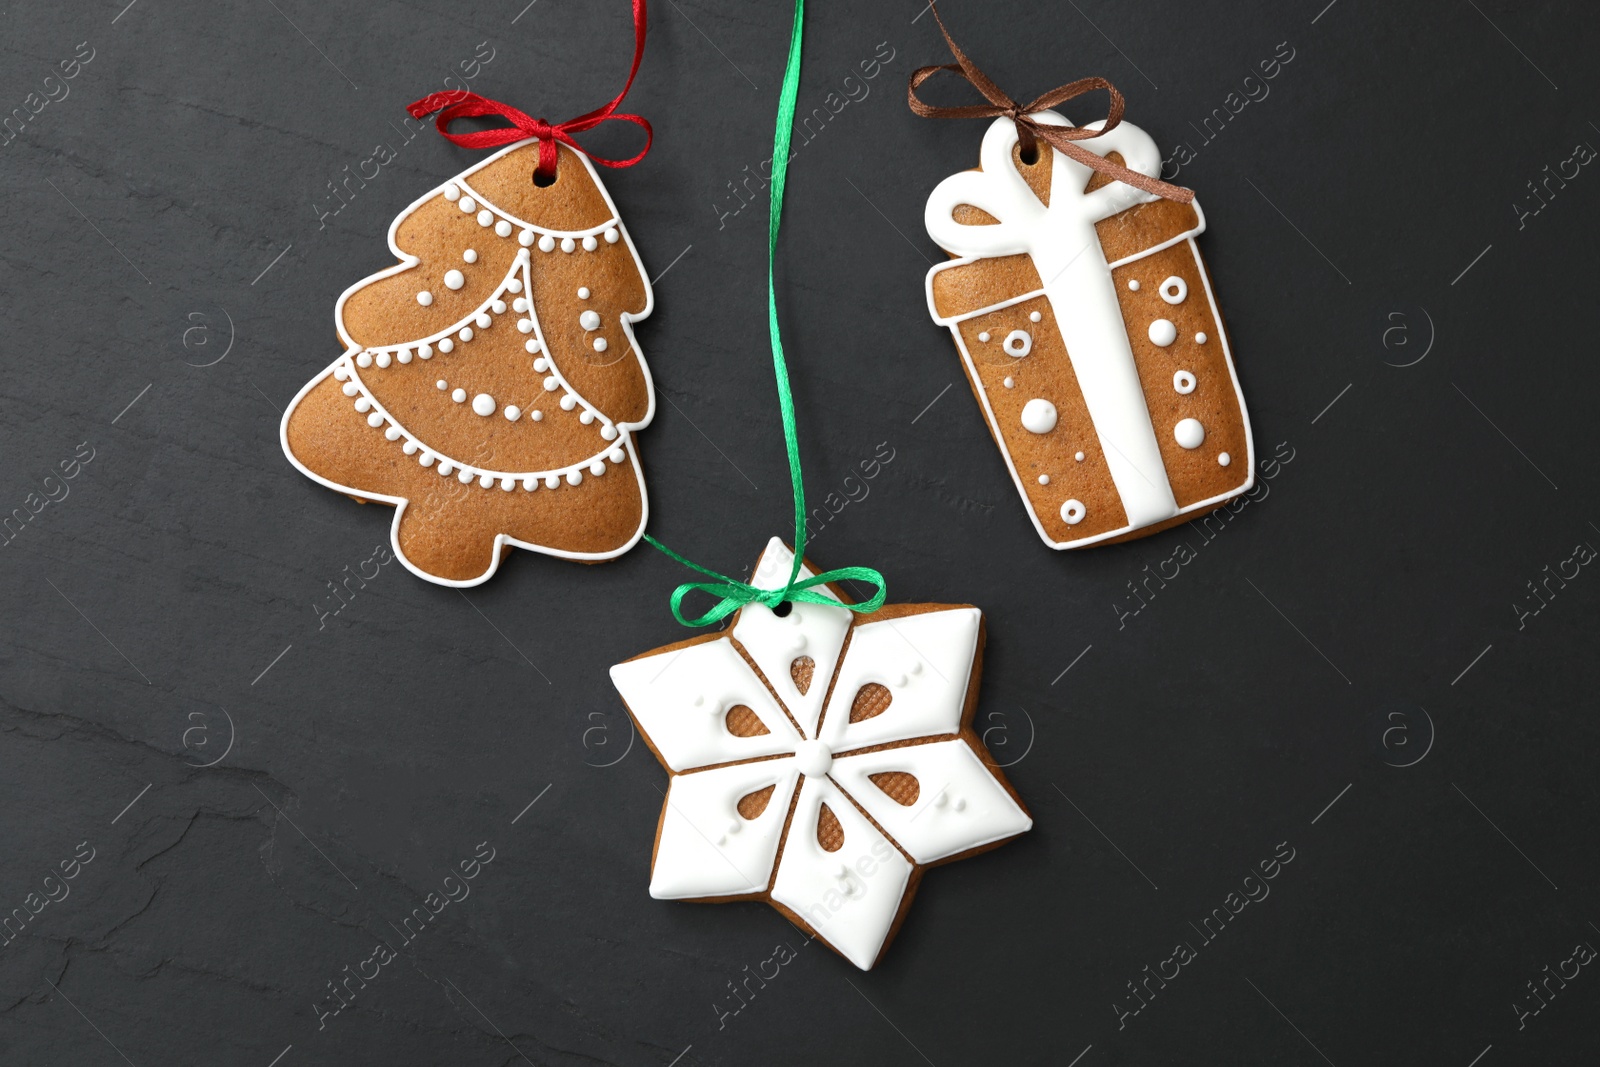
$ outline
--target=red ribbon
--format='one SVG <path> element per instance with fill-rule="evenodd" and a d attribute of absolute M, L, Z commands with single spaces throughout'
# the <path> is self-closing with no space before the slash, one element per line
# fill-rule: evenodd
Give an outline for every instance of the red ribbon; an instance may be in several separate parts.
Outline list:
<path fill-rule="evenodd" d="M 606 105 L 554 126 L 543 118 L 534 118 L 511 106 L 468 92 L 455 91 L 434 93 L 407 106 L 408 114 L 419 119 L 439 110 L 436 127 L 445 138 L 462 147 L 476 149 L 495 148 L 533 137 L 539 140 L 539 159 L 534 176 L 545 185 L 556 176 L 558 162 L 557 141 L 565 144 L 603 166 L 618 168 L 629 167 L 641 161 L 649 151 L 653 140 L 653 131 L 648 121 L 640 116 L 616 111 L 630 89 L 642 59 L 647 27 L 646 0 L 632 0 L 635 49 L 629 76 L 621 92 Z M 590 130 L 608 120 L 626 121 L 643 128 L 647 136 L 646 144 L 635 156 L 624 160 L 610 160 L 595 156 L 576 142 L 572 135 Z M 454 119 L 498 114 L 512 125 L 467 133 L 451 133 L 447 127 Z"/>

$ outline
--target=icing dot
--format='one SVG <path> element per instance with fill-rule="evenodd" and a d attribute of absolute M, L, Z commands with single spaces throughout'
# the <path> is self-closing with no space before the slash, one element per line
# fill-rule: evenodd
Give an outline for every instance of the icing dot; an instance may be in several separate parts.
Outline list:
<path fill-rule="evenodd" d="M 990 335 L 988 331 L 979 332 L 978 338 L 980 342 L 987 343 L 990 339 Z"/>
<path fill-rule="evenodd" d="M 534 327 L 533 321 L 528 318 L 518 320 L 517 327 L 520 333 L 526 334 L 531 333 Z"/>
<path fill-rule="evenodd" d="M 560 476 L 556 474 L 551 474 L 546 477 L 545 482 L 546 487 L 550 489 L 555 489 L 560 483 Z"/>
<path fill-rule="evenodd" d="M 477 207 L 476 202 L 470 197 L 463 196 L 458 203 L 458 207 L 465 213 L 472 213 Z"/>
<path fill-rule="evenodd" d="M 579 416 L 581 424 L 588 425 L 593 422 L 595 417 L 592 411 L 585 409 Z"/>
<path fill-rule="evenodd" d="M 1083 462 L 1085 459 L 1085 453 L 1081 451 L 1076 452 L 1074 457 L 1077 462 Z"/>
<path fill-rule="evenodd" d="M 1176 392 L 1185 395 L 1192 393 L 1196 387 L 1196 378 L 1192 373 L 1186 370 L 1178 370 L 1173 377 L 1173 385 Z"/>
<path fill-rule="evenodd" d="M 531 354 L 538 353 L 541 348 L 540 342 L 536 339 L 529 339 L 524 346 L 526 351 Z"/>
<path fill-rule="evenodd" d="M 358 386 L 353 382 L 348 382 L 341 388 L 345 396 L 355 396 L 359 391 Z"/>
<path fill-rule="evenodd" d="M 601 323 L 600 316 L 594 310 L 585 310 L 580 314 L 579 321 L 581 327 L 586 331 L 591 331 L 599 328 Z"/>
<path fill-rule="evenodd" d="M 796 764 L 801 773 L 808 777 L 819 778 L 826 775 L 831 767 L 833 755 L 829 747 L 821 741 L 807 740 L 797 743 L 795 753 Z"/>
<path fill-rule="evenodd" d="M 1014 388 L 1015 383 L 1013 377 L 1007 376 L 1003 381 L 1004 388 Z"/>
<path fill-rule="evenodd" d="M 451 338 L 446 337 L 439 340 L 437 344 L 440 352 L 447 354 L 454 350 L 454 342 Z"/>
<path fill-rule="evenodd" d="M 581 483 L 583 476 L 582 471 L 575 469 L 568 472 L 566 476 L 566 480 L 569 485 L 575 486 Z"/>
<path fill-rule="evenodd" d="M 596 352 L 602 352 L 606 351 L 608 344 L 607 340 L 603 337 L 596 337 L 593 342 L 593 347 Z"/>
<path fill-rule="evenodd" d="M 400 364 L 404 365 L 410 363 L 413 357 L 412 352 L 408 349 L 401 349 L 395 357 Z"/>
<path fill-rule="evenodd" d="M 590 235 L 583 238 L 582 242 L 583 248 L 587 251 L 594 251 L 597 247 L 598 242 L 594 236 Z"/>
<path fill-rule="evenodd" d="M 494 476 L 484 473 L 478 479 L 480 487 L 489 488 L 493 486 L 495 482 Z"/>
<path fill-rule="evenodd" d="M 547 370 L 549 366 L 549 362 L 546 358 L 541 356 L 533 361 L 533 369 L 537 372 L 541 373 Z"/>
<path fill-rule="evenodd" d="M 504 314 L 507 306 L 504 300 L 500 299 L 496 299 L 491 302 L 490 308 L 494 314 Z"/>
<path fill-rule="evenodd" d="M 417 354 L 421 359 L 426 360 L 430 359 L 433 353 L 433 348 L 429 345 L 424 343 L 418 346 Z"/>
<path fill-rule="evenodd" d="M 1075 525 L 1081 522 L 1086 515 L 1085 505 L 1080 501 L 1074 498 L 1064 502 L 1060 509 L 1061 518 L 1069 525 Z"/>
<path fill-rule="evenodd" d="M 461 192 L 459 188 L 453 183 L 447 183 L 443 188 L 443 196 L 449 201 L 453 202 L 459 199 Z"/>
<path fill-rule="evenodd" d="M 344 381 L 348 378 L 349 372 L 345 366 L 341 364 L 335 367 L 333 374 L 334 380 Z"/>
<path fill-rule="evenodd" d="M 563 410 L 570 411 L 576 407 L 577 403 L 576 397 L 570 393 L 565 393 L 560 400 L 560 405 Z"/>
<path fill-rule="evenodd" d="M 591 292 L 589 288 L 585 286 L 586 287 L 580 287 L 577 291 L 577 298 L 586 300 L 590 298 Z"/>
<path fill-rule="evenodd" d="M 436 462 L 436 457 L 429 453 L 424 452 L 418 458 L 419 465 L 426 467 L 432 466 Z"/>
<path fill-rule="evenodd" d="M 527 310 L 529 305 L 527 299 L 519 296 L 513 301 L 512 306 L 513 310 L 519 312 L 523 312 Z"/>
<path fill-rule="evenodd" d="M 526 229 L 519 233 L 518 238 L 519 244 L 523 247 L 529 247 L 534 243 L 535 237 L 532 230 Z"/>
<path fill-rule="evenodd" d="M 553 251 L 556 243 L 554 238 L 550 234 L 546 234 L 539 237 L 538 246 L 541 251 L 546 252 Z"/>
<path fill-rule="evenodd" d="M 1025 404 L 1021 414 L 1021 422 L 1024 428 L 1035 434 L 1045 434 L 1054 429 L 1057 424 L 1058 416 L 1055 404 L 1041 398 L 1033 398 Z"/>
<path fill-rule="evenodd" d="M 1030 312 L 1029 319 L 1030 321 L 1036 323 L 1040 322 L 1042 318 L 1041 312 L 1037 311 Z"/>
<path fill-rule="evenodd" d="M 492 319 L 488 313 L 480 312 L 475 318 L 475 323 L 480 329 L 487 328 L 491 325 Z"/>
<path fill-rule="evenodd" d="M 590 464 L 588 469 L 590 474 L 597 477 L 604 475 L 606 468 L 604 460 L 596 460 Z"/>
<path fill-rule="evenodd" d="M 1179 445 L 1186 449 L 1193 449 L 1199 447 L 1205 439 L 1205 430 L 1203 426 L 1198 420 L 1191 418 L 1186 418 L 1177 423 L 1173 432 L 1174 438 Z"/>
<path fill-rule="evenodd" d="M 366 396 L 360 396 L 354 403 L 355 410 L 361 413 L 365 413 L 372 409 L 372 402 Z"/>
<path fill-rule="evenodd" d="M 440 458 L 437 465 L 437 473 L 442 476 L 447 476 L 455 470 L 454 463 L 446 459 Z"/>
<path fill-rule="evenodd" d="M 524 490 L 531 491 L 536 490 L 539 484 L 537 476 L 530 475 L 524 478 L 522 484 Z"/>
<path fill-rule="evenodd" d="M 520 408 L 514 405 L 508 405 L 504 410 L 504 415 L 508 421 L 515 421 L 520 417 L 521 413 Z"/>
<path fill-rule="evenodd" d="M 451 394 L 452 400 L 457 403 L 465 402 L 466 398 L 466 393 L 464 389 L 460 388 L 456 388 Z"/>
<path fill-rule="evenodd" d="M 1038 477 L 1038 482 L 1041 486 L 1050 484 L 1050 476 L 1046 474 L 1043 474 Z"/>
<path fill-rule="evenodd" d="M 620 239 L 620 233 L 615 227 L 607 229 L 604 233 L 604 238 L 608 244 L 614 244 Z"/>
<path fill-rule="evenodd" d="M 417 301 L 420 305 L 425 307 L 430 306 L 433 302 L 433 297 L 430 291 L 423 290 L 418 292 L 416 296 Z"/>
<path fill-rule="evenodd" d="M 1195 343 L 1203 344 L 1207 342 L 1208 338 L 1206 333 L 1202 332 L 1197 332 L 1194 337 Z"/>
<path fill-rule="evenodd" d="M 1177 330 L 1175 324 L 1166 318 L 1158 318 L 1149 325 L 1148 334 L 1150 341 L 1160 347 L 1170 346 L 1177 339 Z"/>
<path fill-rule="evenodd" d="M 444 379 L 440 379 L 436 381 L 436 388 L 442 391 L 448 389 L 447 381 Z"/>
<path fill-rule="evenodd" d="M 478 214 L 476 219 L 479 225 L 483 227 L 489 227 L 494 220 L 494 216 L 492 212 L 487 209 L 483 209 Z"/>
<path fill-rule="evenodd" d="M 561 238 L 560 244 L 561 250 L 565 253 L 570 253 L 574 251 L 576 247 L 575 241 L 570 237 Z"/>
<path fill-rule="evenodd" d="M 375 411 L 368 415 L 367 421 L 369 426 L 375 428 L 382 425 L 384 420 L 382 415 Z"/>
<path fill-rule="evenodd" d="M 375 358 L 375 363 L 380 368 L 387 368 L 392 363 L 391 356 L 387 353 L 379 353 Z"/>
<path fill-rule="evenodd" d="M 457 475 L 459 481 L 464 485 L 471 483 L 474 479 L 474 473 L 468 468 L 462 468 Z"/>
<path fill-rule="evenodd" d="M 495 412 L 497 405 L 493 398 L 489 394 L 480 393 L 473 398 L 472 409 L 479 416 L 489 416 Z"/>
<path fill-rule="evenodd" d="M 1217 460 L 1220 465 L 1225 467 L 1231 464 L 1231 456 L 1226 451 L 1218 454 Z"/>
<path fill-rule="evenodd" d="M 621 464 L 624 460 L 625 454 L 622 448 L 613 448 L 608 454 L 608 459 L 614 464 Z"/>
<path fill-rule="evenodd" d="M 417 451 L 419 447 L 415 441 L 411 440 L 407 440 L 403 446 L 403 452 L 407 455 L 414 455 Z"/>
<path fill-rule="evenodd" d="M 616 440 L 618 433 L 614 426 L 607 424 L 602 427 L 601 431 L 601 435 L 605 440 L 609 441 Z"/>
<path fill-rule="evenodd" d="M 356 357 L 356 362 L 359 367 L 366 368 L 371 366 L 373 361 L 372 356 L 368 353 L 363 352 Z"/>
<path fill-rule="evenodd" d="M 531 412 L 530 417 L 534 422 L 542 421 L 543 417 L 543 414 L 541 410 L 536 409 Z"/>
<path fill-rule="evenodd" d="M 1163 300 L 1169 304 L 1174 305 L 1182 303 L 1188 295 L 1188 287 L 1186 282 L 1178 276 L 1169 276 L 1160 285 L 1159 292 Z"/>
<path fill-rule="evenodd" d="M 443 281 L 446 287 L 452 290 L 460 290 L 464 285 L 464 276 L 460 270 L 452 269 L 445 274 Z"/>
<path fill-rule="evenodd" d="M 1130 291 L 1139 291 L 1140 287 L 1140 282 L 1136 279 L 1130 279 L 1127 286 Z"/>
<path fill-rule="evenodd" d="M 552 375 L 544 378 L 544 387 L 546 391 L 554 391 L 559 387 L 559 383 L 556 377 Z"/>
<path fill-rule="evenodd" d="M 500 488 L 505 491 L 510 491 L 514 489 L 516 482 L 514 478 L 508 476 L 502 478 L 500 482 Z"/>
<path fill-rule="evenodd" d="M 1002 345 L 1007 354 L 1017 358 L 1024 357 L 1031 352 L 1032 341 L 1031 334 L 1023 330 L 1013 330 L 1007 336 Z"/>
<path fill-rule="evenodd" d="M 469 248 L 463 252 L 463 259 L 466 263 L 471 264 L 476 263 L 478 259 L 478 254 L 475 249 Z"/>
<path fill-rule="evenodd" d="M 501 220 L 495 224 L 495 232 L 500 237 L 505 238 L 510 236 L 513 228 L 510 222 L 505 220 Z"/>
<path fill-rule="evenodd" d="M 473 335 L 473 330 L 469 327 L 464 327 L 459 330 L 457 335 L 460 340 L 464 342 L 472 341 Z"/>

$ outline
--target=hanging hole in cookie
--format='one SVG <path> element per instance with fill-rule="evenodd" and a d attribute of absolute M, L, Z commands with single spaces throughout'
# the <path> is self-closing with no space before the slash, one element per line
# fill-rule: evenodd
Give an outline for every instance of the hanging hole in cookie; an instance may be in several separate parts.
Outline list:
<path fill-rule="evenodd" d="M 767 807 L 775 790 L 775 785 L 770 785 L 762 789 L 747 794 L 739 800 L 736 807 L 740 816 L 748 821 L 752 821 L 760 817 Z"/>
<path fill-rule="evenodd" d="M 556 172 L 552 172 L 547 174 L 535 168 L 532 180 L 534 185 L 541 188 L 546 188 L 555 184 L 558 176 Z"/>
<path fill-rule="evenodd" d="M 726 728 L 733 735 L 746 738 L 765 735 L 771 732 L 748 705 L 739 704 L 729 708 L 724 718 Z"/>
<path fill-rule="evenodd" d="M 920 796 L 920 783 L 916 777 L 910 773 L 898 771 L 871 773 L 868 778 L 882 791 L 897 803 L 906 807 L 914 806 Z"/>
<path fill-rule="evenodd" d="M 784 601 L 771 609 L 773 614 L 779 618 L 787 618 L 791 612 L 793 607 L 792 602 L 788 601 Z"/>
<path fill-rule="evenodd" d="M 820 808 L 816 832 L 818 844 L 826 851 L 835 852 L 842 848 L 844 841 L 844 831 L 837 817 L 825 803 Z"/>
<path fill-rule="evenodd" d="M 1039 150 L 1036 144 L 1019 149 L 1019 159 L 1022 164 L 1026 166 L 1034 166 L 1039 162 L 1040 156 Z"/>
<path fill-rule="evenodd" d="M 790 669 L 791 677 L 799 693 L 805 696 L 813 679 L 815 668 L 815 661 L 810 656 L 800 656 L 792 661 Z"/>
<path fill-rule="evenodd" d="M 889 689 L 878 683 L 868 683 L 859 689 L 852 703 L 849 721 L 854 723 L 878 716 L 888 709 L 892 701 L 892 695 Z"/>

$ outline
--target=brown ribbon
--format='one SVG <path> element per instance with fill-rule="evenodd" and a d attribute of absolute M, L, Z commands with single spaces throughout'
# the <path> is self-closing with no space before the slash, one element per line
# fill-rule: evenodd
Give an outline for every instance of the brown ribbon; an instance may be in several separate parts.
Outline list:
<path fill-rule="evenodd" d="M 1099 172 L 1148 193 L 1180 203 L 1191 203 L 1195 195 L 1192 190 L 1164 182 L 1134 171 L 1078 146 L 1073 142 L 1091 139 L 1113 130 L 1122 121 L 1125 99 L 1111 83 L 1100 77 L 1086 77 L 1051 90 L 1026 105 L 1018 105 L 963 52 L 949 34 L 932 0 L 928 4 L 957 63 L 922 67 L 911 75 L 908 87 L 908 106 L 921 118 L 981 118 L 1008 117 L 1014 122 L 1025 160 L 1036 152 L 1038 139 L 1044 141 L 1071 158 Z M 1100 88 L 1109 92 L 1109 108 L 1102 130 L 1042 124 L 1031 115 Z M 916 89 L 940 70 L 960 74 L 990 101 L 990 105 L 937 107 L 925 103 L 916 96 Z"/>

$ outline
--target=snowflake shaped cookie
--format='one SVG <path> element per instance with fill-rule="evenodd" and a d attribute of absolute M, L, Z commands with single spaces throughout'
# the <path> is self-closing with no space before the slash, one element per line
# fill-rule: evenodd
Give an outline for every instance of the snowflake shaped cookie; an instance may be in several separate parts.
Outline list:
<path fill-rule="evenodd" d="M 876 965 L 910 903 L 925 868 L 987 850 L 1030 829 L 1032 820 L 970 726 L 979 680 L 983 614 L 971 605 L 887 605 L 866 616 L 825 604 L 790 603 L 784 616 L 759 604 L 742 607 L 727 630 L 657 649 L 611 668 L 612 679 L 650 746 L 671 775 L 652 862 L 652 897 L 713 902 L 762 898 L 863 970 Z M 781 589 L 794 559 L 788 547 L 773 538 L 758 562 L 752 585 Z"/>

